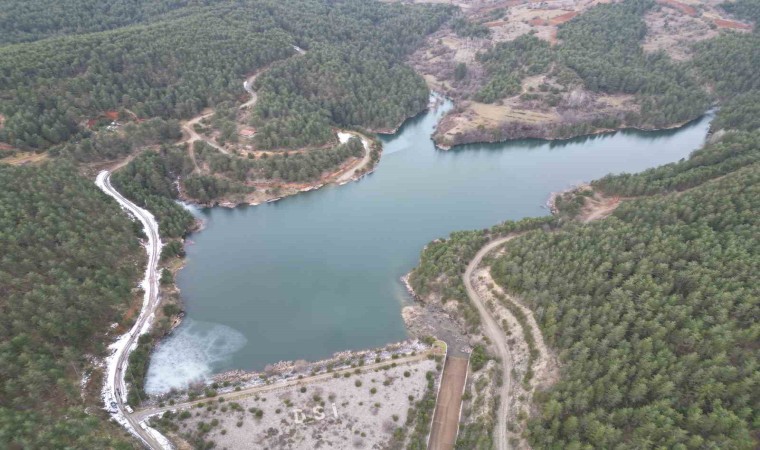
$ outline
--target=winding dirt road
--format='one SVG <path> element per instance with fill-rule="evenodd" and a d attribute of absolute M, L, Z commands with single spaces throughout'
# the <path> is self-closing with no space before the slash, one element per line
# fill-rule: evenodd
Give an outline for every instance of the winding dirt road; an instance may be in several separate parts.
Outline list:
<path fill-rule="evenodd" d="M 224 154 L 230 154 L 227 150 L 211 141 L 201 136 L 195 131 L 194 126 L 202 120 L 213 115 L 215 111 L 210 111 L 195 117 L 182 124 L 182 128 L 187 134 L 189 136 L 178 143 L 188 143 L 191 147 L 193 143 L 200 140 L 211 146 Z"/>
<path fill-rule="evenodd" d="M 521 234 L 512 234 L 489 243 L 479 250 L 467 267 L 463 279 L 469 299 L 476 308 L 481 318 L 483 332 L 489 338 L 496 355 L 500 358 L 504 378 L 500 394 L 500 403 L 495 427 L 494 438 L 495 448 L 501 450 L 508 449 L 508 441 L 507 420 L 512 379 L 511 375 L 512 357 L 504 330 L 495 320 L 475 290 L 471 281 L 473 272 L 480 264 L 484 256 L 496 248 L 519 236 Z"/>
<path fill-rule="evenodd" d="M 243 86 L 246 92 L 248 92 L 251 97 L 248 101 L 240 105 L 239 109 L 245 109 L 251 107 L 256 103 L 257 99 L 257 94 L 252 87 L 254 82 L 258 76 L 260 72 L 256 73 L 243 82 Z"/>
<path fill-rule="evenodd" d="M 106 408 L 111 410 L 112 418 L 136 436 L 147 446 L 152 449 L 163 449 L 167 448 L 165 439 L 153 429 L 142 427 L 138 419 L 133 417 L 127 404 L 127 389 L 124 375 L 127 367 L 130 353 L 136 347 L 139 336 L 148 331 L 150 327 L 159 303 L 159 287 L 158 264 L 162 245 L 159 234 L 157 222 L 151 213 L 139 207 L 121 195 L 110 183 L 111 171 L 101 171 L 96 178 L 96 185 L 108 195 L 112 197 L 125 209 L 142 223 L 147 238 L 146 249 L 148 256 L 145 277 L 142 283 L 145 295 L 140 313 L 132 328 L 112 345 L 114 352 L 106 361 L 106 377 L 103 393 Z"/>

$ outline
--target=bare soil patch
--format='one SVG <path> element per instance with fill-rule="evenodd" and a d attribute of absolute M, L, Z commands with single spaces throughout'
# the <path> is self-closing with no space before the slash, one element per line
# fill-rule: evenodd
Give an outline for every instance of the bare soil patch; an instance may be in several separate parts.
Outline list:
<path fill-rule="evenodd" d="M 454 145 L 472 142 L 494 142 L 508 139 L 529 138 L 551 139 L 569 137 L 564 134 L 569 128 L 575 125 L 589 123 L 602 118 L 617 118 L 622 121 L 628 112 L 638 111 L 639 106 L 631 95 L 605 95 L 588 91 L 582 88 L 576 88 L 559 94 L 559 103 L 555 106 L 547 106 L 540 97 L 538 100 L 525 100 L 522 94 L 538 91 L 536 89 L 530 90 L 532 77 L 524 80 L 522 93 L 493 104 L 487 104 L 471 101 L 461 101 L 458 106 L 442 119 L 432 137 L 440 148 L 446 149 Z M 597 132 L 608 130 L 596 129 Z"/>
<path fill-rule="evenodd" d="M 197 430 L 205 424 L 212 427 L 204 436 L 204 440 L 216 442 L 216 448 L 239 449 L 257 448 L 284 449 L 321 448 L 330 449 L 386 448 L 398 428 L 404 426 L 409 409 L 422 397 L 427 387 L 427 372 L 437 373 L 436 360 L 424 359 L 419 361 L 376 370 L 359 370 L 346 376 L 341 375 L 315 382 L 309 382 L 264 392 L 255 396 L 225 401 L 214 398 L 187 410 L 191 415 L 183 420 L 174 419 L 180 428 L 172 437 L 177 443 L 181 443 L 180 434 Z"/>
<path fill-rule="evenodd" d="M 725 12 L 719 6 L 722 1 L 714 0 L 690 0 L 686 1 L 668 0 L 657 0 L 660 6 L 649 11 L 644 17 L 647 27 L 647 33 L 642 47 L 648 52 L 663 51 L 676 60 L 682 61 L 692 58 L 692 43 L 712 38 L 718 35 L 721 28 L 727 28 L 737 30 L 752 30 L 752 25 L 728 19 Z"/>
<path fill-rule="evenodd" d="M 3 163 L 18 166 L 32 164 L 39 164 L 49 159 L 47 153 L 21 152 L 17 153 L 0 159 L 0 163 Z M 0 147 L 0 150 L 8 150 L 13 151 L 13 147 L 7 146 L 8 148 Z M 1 152 L 0 156 L 2 156 Z"/>

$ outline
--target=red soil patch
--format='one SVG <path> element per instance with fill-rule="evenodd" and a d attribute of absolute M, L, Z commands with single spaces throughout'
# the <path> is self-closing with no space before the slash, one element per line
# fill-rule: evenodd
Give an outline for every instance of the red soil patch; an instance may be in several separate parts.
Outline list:
<path fill-rule="evenodd" d="M 579 14 L 578 13 L 577 11 L 571 11 L 564 14 L 557 16 L 554 17 L 549 20 L 549 24 L 556 26 L 564 23 L 570 20 Z"/>
<path fill-rule="evenodd" d="M 116 111 L 107 111 L 102 114 L 94 118 L 90 119 L 86 122 L 87 127 L 91 129 L 95 126 L 100 119 L 105 118 L 111 121 L 117 121 L 119 118 L 119 113 Z"/>
<path fill-rule="evenodd" d="M 539 18 L 532 18 L 528 23 L 532 26 L 543 26 L 548 25 L 548 22 L 546 20 Z"/>
<path fill-rule="evenodd" d="M 714 19 L 714 23 L 720 28 L 733 29 L 749 30 L 752 29 L 752 26 L 744 23 L 734 21 L 722 19 Z"/>
<path fill-rule="evenodd" d="M 656 2 L 662 5 L 671 7 L 683 13 L 692 17 L 698 17 L 698 11 L 693 7 L 689 5 L 680 2 L 676 0 L 659 0 Z"/>
<path fill-rule="evenodd" d="M 0 150 L 5 151 L 10 151 L 14 150 L 14 148 L 8 144 L 0 142 Z"/>

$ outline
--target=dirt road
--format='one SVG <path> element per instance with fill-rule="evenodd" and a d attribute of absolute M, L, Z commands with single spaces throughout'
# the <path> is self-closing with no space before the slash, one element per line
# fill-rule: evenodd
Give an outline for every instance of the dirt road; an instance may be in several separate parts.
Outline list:
<path fill-rule="evenodd" d="M 469 299 L 478 311 L 481 319 L 483 332 L 489 339 L 495 352 L 501 362 L 504 381 L 501 387 L 499 408 L 494 433 L 494 440 L 495 448 L 501 450 L 508 448 L 507 420 L 509 405 L 509 397 L 512 381 L 511 374 L 512 358 L 508 344 L 506 335 L 501 327 L 494 319 L 472 285 L 471 276 L 486 254 L 505 243 L 519 236 L 519 234 L 513 234 L 493 241 L 481 248 L 469 264 L 463 276 L 465 286 Z"/>
<path fill-rule="evenodd" d="M 192 148 L 192 144 L 197 141 L 203 141 L 214 148 L 225 154 L 230 154 L 227 150 L 216 144 L 212 141 L 201 136 L 195 131 L 194 126 L 202 120 L 213 115 L 215 111 L 207 111 L 193 118 L 182 124 L 182 129 L 187 133 L 187 137 L 179 142 L 180 144 L 185 143 L 189 144 Z"/>
<path fill-rule="evenodd" d="M 238 109 L 246 109 L 253 106 L 257 100 L 257 96 L 256 92 L 252 88 L 254 82 L 260 73 L 261 72 L 257 72 L 257 73 L 253 75 L 243 82 L 243 86 L 247 93 L 248 92 L 251 97 L 248 101 L 242 104 Z"/>
<path fill-rule="evenodd" d="M 127 402 L 127 389 L 124 377 L 128 363 L 129 356 L 141 335 L 149 329 L 159 303 L 158 263 L 162 245 L 159 234 L 157 222 L 151 213 L 139 207 L 122 196 L 111 184 L 109 171 L 101 171 L 97 177 L 96 185 L 108 195 L 114 198 L 124 208 L 142 223 L 147 238 L 146 249 L 148 256 L 145 277 L 142 284 L 145 294 L 143 304 L 139 315 L 131 329 L 111 346 L 115 352 L 106 360 L 106 378 L 103 393 L 106 408 L 111 409 L 112 418 L 136 436 L 151 449 L 166 449 L 168 441 L 162 440 L 162 436 L 153 430 L 142 428 L 136 418 L 131 415 Z"/>
<path fill-rule="evenodd" d="M 462 397 L 467 376 L 469 358 L 451 356 L 446 359 L 439 392 L 435 409 L 428 448 L 430 450 L 453 450 L 457 438 L 462 401 Z"/>

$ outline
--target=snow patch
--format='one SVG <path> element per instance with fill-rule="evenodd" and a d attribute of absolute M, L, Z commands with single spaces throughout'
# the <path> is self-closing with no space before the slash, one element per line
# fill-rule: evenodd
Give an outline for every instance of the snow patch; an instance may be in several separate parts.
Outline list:
<path fill-rule="evenodd" d="M 337 135 L 340 143 L 343 144 L 347 143 L 350 139 L 350 138 L 355 136 L 351 134 L 346 132 L 338 132 Z"/>

